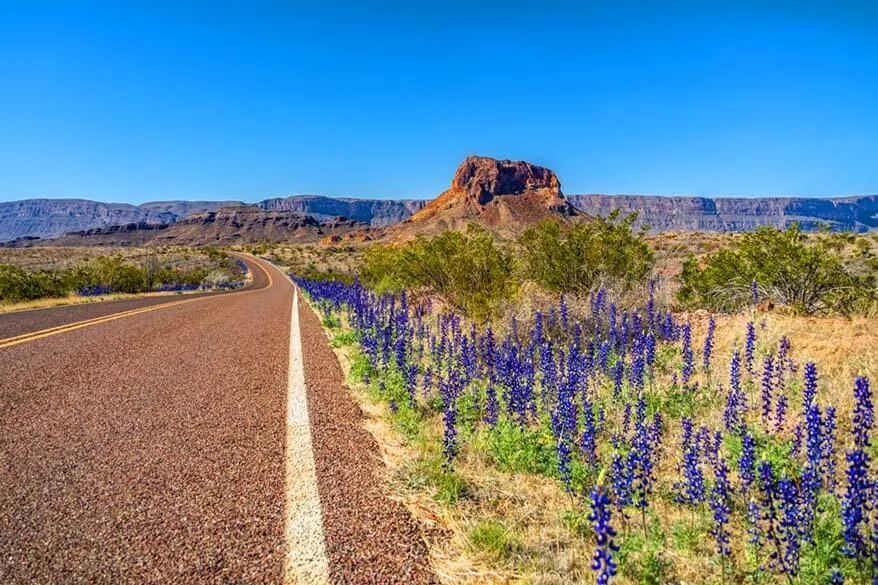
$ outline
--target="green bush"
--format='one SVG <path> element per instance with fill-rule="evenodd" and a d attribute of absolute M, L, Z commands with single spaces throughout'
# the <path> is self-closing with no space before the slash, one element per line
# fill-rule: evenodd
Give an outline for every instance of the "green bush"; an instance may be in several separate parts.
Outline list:
<path fill-rule="evenodd" d="M 63 275 L 46 271 L 29 273 L 22 269 L 11 265 L 0 265 L 0 301 L 11 302 L 19 302 L 54 296 L 62 296 L 67 294 L 68 284 Z"/>
<path fill-rule="evenodd" d="M 809 314 L 833 312 L 850 313 L 871 310 L 878 301 L 876 294 L 876 272 L 874 266 L 853 258 L 844 257 L 831 238 L 820 237 L 809 240 L 796 224 L 785 230 L 765 226 L 746 234 L 733 247 L 708 256 L 701 265 L 692 255 L 684 264 L 678 298 L 685 305 L 717 311 L 736 311 L 751 302 L 751 283 L 756 282 L 760 298 L 779 304 L 789 306 L 802 313 Z"/>
<path fill-rule="evenodd" d="M 632 224 L 637 216 L 632 214 L 620 220 L 618 210 L 606 217 L 591 222 L 562 227 L 558 222 L 547 220 L 525 231 L 518 240 L 523 249 L 522 264 L 524 276 L 551 290 L 570 293 L 587 292 L 601 286 L 606 286 L 624 290 L 643 282 L 652 268 L 654 261 L 653 254 L 644 239 L 645 227 L 636 233 L 632 231 Z"/>
<path fill-rule="evenodd" d="M 127 263 L 121 255 L 96 257 L 80 262 L 74 267 L 62 270 L 44 270 L 29 272 L 11 265 L 0 265 L 0 302 L 13 303 L 49 297 L 62 297 L 88 289 L 98 289 L 102 291 L 116 293 L 140 293 L 154 290 L 164 285 L 198 286 L 210 280 L 211 271 L 204 267 L 197 267 L 184 271 L 175 268 L 166 263 L 161 263 L 152 255 L 140 264 Z M 239 274 L 240 270 L 234 262 L 217 257 L 220 267 L 227 274 Z"/>
<path fill-rule="evenodd" d="M 405 244 L 394 246 L 374 246 L 367 251 L 361 276 L 366 283 L 380 292 L 397 291 L 406 288 L 426 288 L 456 309 L 480 320 L 491 315 L 500 301 L 510 297 L 515 290 L 513 254 L 498 247 L 491 236 L 485 230 L 471 225 L 466 233 L 447 231 L 431 239 L 421 237 Z"/>

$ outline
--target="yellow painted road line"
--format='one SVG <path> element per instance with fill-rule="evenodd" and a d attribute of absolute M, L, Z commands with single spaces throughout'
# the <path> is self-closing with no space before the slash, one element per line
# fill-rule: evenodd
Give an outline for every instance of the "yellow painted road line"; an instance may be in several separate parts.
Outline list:
<path fill-rule="evenodd" d="M 28 333 L 0 340 L 0 349 L 62 333 L 140 314 L 198 301 L 254 292 L 267 289 L 273 287 L 273 280 L 269 271 L 257 262 L 253 262 L 268 277 L 268 285 L 263 289 L 239 291 L 220 295 L 207 296 L 182 300 L 135 309 L 62 325 L 46 329 Z"/>

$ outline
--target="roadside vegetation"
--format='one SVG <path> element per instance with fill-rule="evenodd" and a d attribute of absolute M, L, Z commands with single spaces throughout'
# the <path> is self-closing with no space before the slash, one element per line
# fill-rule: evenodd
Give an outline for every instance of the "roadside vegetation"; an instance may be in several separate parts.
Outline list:
<path fill-rule="evenodd" d="M 62 266 L 32 267 L 37 258 L 33 252 L 23 251 L 14 258 L 11 251 L 6 253 L 4 259 L 11 263 L 0 264 L 0 303 L 19 303 L 31 300 L 74 296 L 91 297 L 114 294 L 133 294 L 149 292 L 177 292 L 201 289 L 232 288 L 243 283 L 246 269 L 224 251 L 204 249 L 197 252 L 182 253 L 178 250 L 161 252 L 147 252 L 138 257 L 126 256 L 119 254 L 93 255 L 68 261 Z"/>
<path fill-rule="evenodd" d="M 816 234 L 766 229 L 720 240 L 700 239 L 696 256 L 667 236 L 664 249 L 630 227 L 630 219 L 612 217 L 583 229 L 541 224 L 514 242 L 496 242 L 478 230 L 367 250 L 357 280 L 298 279 L 318 311 L 383 449 L 393 491 L 423 523 L 438 572 L 445 582 L 868 584 L 878 576 L 878 514 L 871 503 L 878 497 L 871 378 L 878 369 L 878 330 L 875 319 L 875 239 L 870 235 Z M 670 251 L 679 262 L 676 270 L 666 269 Z M 796 296 L 797 287 L 815 291 L 813 297 Z"/>
<path fill-rule="evenodd" d="M 684 263 L 678 297 L 684 305 L 707 308 L 714 311 L 733 312 L 761 299 L 802 314 L 865 314 L 878 310 L 878 259 L 865 237 L 858 238 L 849 234 L 834 234 L 810 239 L 795 226 L 784 231 L 768 228 L 762 228 L 742 236 L 739 242 L 725 249 L 709 255 L 700 262 L 693 255 Z M 855 251 L 845 253 L 847 246 L 853 243 Z"/>

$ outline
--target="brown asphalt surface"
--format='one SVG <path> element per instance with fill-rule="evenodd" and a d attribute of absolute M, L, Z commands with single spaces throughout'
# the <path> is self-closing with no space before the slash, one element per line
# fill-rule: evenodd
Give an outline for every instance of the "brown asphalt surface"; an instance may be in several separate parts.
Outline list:
<path fill-rule="evenodd" d="M 216 293 L 173 295 L 156 296 L 110 301 L 97 302 L 4 313 L 0 314 L 0 339 L 3 339 L 79 321 L 91 319 L 129 310 L 172 302 Z"/>
<path fill-rule="evenodd" d="M 382 465 L 374 439 L 363 426 L 363 414 L 353 398 L 343 387 L 343 374 L 322 330 L 318 317 L 304 302 L 300 302 L 299 312 L 302 341 L 305 381 L 308 392 L 309 411 L 318 487 L 322 508 L 324 529 L 331 579 L 336 584 L 431 584 L 438 583 L 429 565 L 429 556 L 416 524 L 401 503 L 388 499 L 381 489 L 379 476 Z"/>
<path fill-rule="evenodd" d="M 284 423 L 291 287 L 277 277 L 272 288 L 210 298 L 64 333 L 0 350 L 0 478 L 0 583 L 279 583 L 283 575 Z M 255 280 L 265 279 L 264 273 L 254 270 Z"/>
<path fill-rule="evenodd" d="M 0 584 L 43 583 L 281 583 L 284 557 L 284 452 L 291 285 L 275 270 L 271 287 L 259 289 L 266 276 L 256 268 L 253 291 L 218 296 L 50 336 L 0 350 Z M 359 424 L 362 414 L 341 385 L 341 373 L 315 315 L 301 302 L 300 313 L 313 440 L 330 570 L 334 583 L 432 583 L 425 546 L 404 507 L 383 497 L 376 477 L 380 466 L 373 440 Z"/>

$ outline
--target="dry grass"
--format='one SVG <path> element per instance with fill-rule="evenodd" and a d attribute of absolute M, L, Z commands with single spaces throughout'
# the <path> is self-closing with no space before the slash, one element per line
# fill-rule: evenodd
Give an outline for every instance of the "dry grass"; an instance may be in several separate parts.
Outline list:
<path fill-rule="evenodd" d="M 160 262 L 166 262 L 178 269 L 185 270 L 210 265 L 211 261 L 206 250 L 182 246 L 160 246 L 156 247 L 45 247 L 21 248 L 0 248 L 0 264 L 12 265 L 28 271 L 47 270 L 61 270 L 73 267 L 83 261 L 102 256 L 121 256 L 128 262 L 136 264 L 143 262 L 151 257 Z"/>
<path fill-rule="evenodd" d="M 187 291 L 183 292 L 158 292 L 134 294 L 119 293 L 104 295 L 86 297 L 77 295 L 71 295 L 61 298 L 52 298 L 40 299 L 18 303 L 0 303 L 0 314 L 70 305 L 85 304 L 146 297 L 163 296 L 172 296 L 188 294 L 196 294 L 201 291 Z"/>
<path fill-rule="evenodd" d="M 230 249 L 245 251 L 261 256 L 298 274 L 330 273 L 354 275 L 362 264 L 362 258 L 366 245 L 360 244 L 354 244 L 342 246 L 329 246 L 314 244 L 260 244 L 234 246 Z"/>

